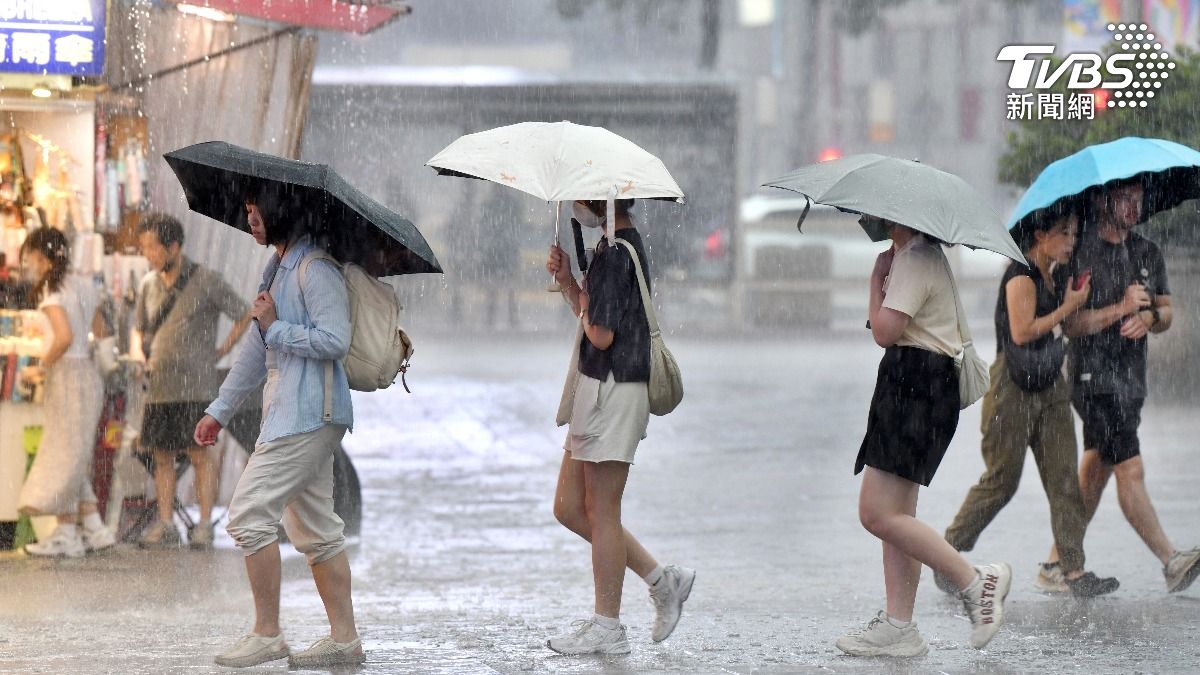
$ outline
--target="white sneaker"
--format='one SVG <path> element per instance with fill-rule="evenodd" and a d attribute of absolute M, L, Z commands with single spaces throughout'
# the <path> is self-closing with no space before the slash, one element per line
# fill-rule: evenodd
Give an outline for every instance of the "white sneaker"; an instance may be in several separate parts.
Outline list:
<path fill-rule="evenodd" d="M 1200 575 L 1200 546 L 1187 551 L 1177 551 L 1172 554 L 1163 570 L 1168 592 L 1173 593 L 1182 591 L 1189 587 L 1194 580 Z"/>
<path fill-rule="evenodd" d="M 907 627 L 898 628 L 889 621 L 885 611 L 881 609 L 876 616 L 863 628 L 839 638 L 836 642 L 838 649 L 851 656 L 870 657 L 882 656 L 899 657 L 918 657 L 928 653 L 928 645 L 917 629 L 915 622 L 910 622 Z"/>
<path fill-rule="evenodd" d="M 93 530 L 89 530 L 83 527 L 81 537 L 83 546 L 88 553 L 95 553 L 110 548 L 115 545 L 116 541 L 115 536 L 109 528 L 102 526 Z"/>
<path fill-rule="evenodd" d="M 289 656 L 288 646 L 281 632 L 278 636 L 268 637 L 249 634 L 242 637 L 230 648 L 214 658 L 214 662 L 218 665 L 229 667 L 249 667 L 270 661 L 284 658 Z"/>
<path fill-rule="evenodd" d="M 970 643 L 973 648 L 980 649 L 986 646 L 995 635 L 1003 623 L 1005 599 L 1010 590 L 1012 575 L 1011 568 L 1006 562 L 975 567 L 979 575 L 979 580 L 959 595 L 972 624 Z"/>
<path fill-rule="evenodd" d="M 615 629 L 609 629 L 600 626 L 590 619 L 572 622 L 573 632 L 548 639 L 545 645 L 550 649 L 563 655 L 578 655 L 598 653 L 607 655 L 628 654 L 631 650 L 626 635 L 626 627 L 622 625 Z"/>
<path fill-rule="evenodd" d="M 651 600 L 656 609 L 656 616 L 652 631 L 652 641 L 657 642 L 663 641 L 671 635 L 680 618 L 683 603 L 688 599 L 696 576 L 695 570 L 674 565 L 669 565 L 664 568 L 659 582 L 649 590 Z"/>
<path fill-rule="evenodd" d="M 28 544 L 24 547 L 27 554 L 40 557 L 47 557 L 82 558 L 85 553 L 84 545 L 77 528 L 73 530 L 73 534 L 66 534 L 62 526 L 56 528 L 50 536 L 43 542 Z"/>
<path fill-rule="evenodd" d="M 1062 594 L 1069 593 L 1070 589 L 1066 582 L 1065 576 L 1059 563 L 1054 561 L 1053 563 L 1040 563 L 1038 572 L 1035 582 L 1036 587 L 1041 591 L 1048 594 Z"/>

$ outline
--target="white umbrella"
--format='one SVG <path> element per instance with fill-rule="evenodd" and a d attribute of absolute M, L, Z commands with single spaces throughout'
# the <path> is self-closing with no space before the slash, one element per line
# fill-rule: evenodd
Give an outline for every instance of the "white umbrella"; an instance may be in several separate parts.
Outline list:
<path fill-rule="evenodd" d="M 440 174 L 485 179 L 520 190 L 550 202 L 582 200 L 641 198 L 670 200 L 682 203 L 685 195 L 660 160 L 631 141 L 606 129 L 563 121 L 558 123 L 525 122 L 462 136 L 426 162 Z M 612 237 L 613 217 L 609 216 L 609 236 Z"/>

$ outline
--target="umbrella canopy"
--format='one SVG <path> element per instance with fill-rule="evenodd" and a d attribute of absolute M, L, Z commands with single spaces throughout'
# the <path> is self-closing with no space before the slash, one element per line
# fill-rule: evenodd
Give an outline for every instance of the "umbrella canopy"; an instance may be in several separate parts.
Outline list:
<path fill-rule="evenodd" d="M 438 174 L 485 179 L 523 191 L 547 201 L 564 201 L 610 199 L 615 187 L 617 199 L 634 198 L 663 199 L 684 202 L 684 194 L 660 160 L 634 143 L 606 129 L 563 121 L 555 123 L 526 122 L 461 136 L 427 162 Z"/>
<path fill-rule="evenodd" d="M 1022 196 L 1006 225 L 1011 230 L 1025 219 L 1065 198 L 1075 197 L 1090 188 L 1103 186 L 1107 183 L 1141 175 L 1146 188 L 1141 220 L 1147 219 L 1157 212 L 1173 208 L 1183 201 L 1200 197 L 1200 152 L 1180 144 L 1160 139 L 1125 137 L 1108 143 L 1089 146 L 1046 167 Z"/>
<path fill-rule="evenodd" d="M 248 188 L 253 185 L 261 185 L 298 198 L 305 210 L 314 215 L 311 234 L 328 242 L 329 253 L 340 262 L 357 264 L 376 277 L 415 273 L 441 273 L 442 269 L 425 239 L 412 223 L 353 187 L 328 166 L 298 161 L 261 153 L 223 142 L 204 142 L 166 153 L 164 157 L 180 182 L 191 210 L 247 232 L 249 228 L 243 200 Z"/>
<path fill-rule="evenodd" d="M 984 198 L 959 177 L 917 162 L 873 154 L 862 154 L 805 166 L 763 185 L 799 192 L 811 201 L 900 223 L 949 243 L 990 250 L 1023 263 L 1025 258 Z M 864 228 L 875 242 L 887 239 L 886 231 Z"/>

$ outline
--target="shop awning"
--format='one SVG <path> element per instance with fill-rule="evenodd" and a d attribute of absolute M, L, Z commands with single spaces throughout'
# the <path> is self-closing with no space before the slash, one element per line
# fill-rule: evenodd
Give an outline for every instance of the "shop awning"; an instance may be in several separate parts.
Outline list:
<path fill-rule="evenodd" d="M 341 0 L 165 0 L 178 5 L 190 5 L 228 13 L 305 27 L 363 34 L 368 33 L 411 11 L 407 5 L 379 0 L 358 0 L 354 2 L 345 2 Z"/>

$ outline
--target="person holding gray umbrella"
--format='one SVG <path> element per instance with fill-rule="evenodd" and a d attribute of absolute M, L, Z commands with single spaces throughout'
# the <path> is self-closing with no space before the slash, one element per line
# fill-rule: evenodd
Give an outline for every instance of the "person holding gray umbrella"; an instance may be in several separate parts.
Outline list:
<path fill-rule="evenodd" d="M 861 215 L 859 224 L 876 241 L 890 239 L 893 245 L 877 257 L 869 282 L 869 328 L 876 343 L 885 349 L 854 471 L 863 474 L 859 503 L 859 519 L 863 527 L 882 542 L 886 606 L 867 625 L 836 640 L 836 647 L 851 656 L 923 656 L 929 649 L 912 618 L 922 563 L 952 580 L 971 622 L 970 646 L 981 650 L 996 635 L 1004 620 L 1004 605 L 1011 583 L 1011 568 L 1005 563 L 974 566 L 915 514 L 919 488 L 930 484 L 955 432 L 960 410 L 982 395 L 979 381 L 969 377 L 978 365 L 951 270 L 940 244 L 953 243 L 985 248 L 1023 262 L 1023 255 L 980 196 L 958 177 L 916 162 L 867 153 L 807 166 L 765 184 L 802 193 L 807 199 Z"/>

